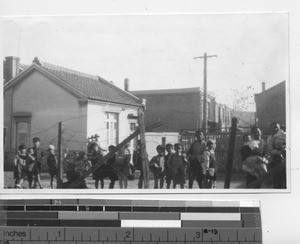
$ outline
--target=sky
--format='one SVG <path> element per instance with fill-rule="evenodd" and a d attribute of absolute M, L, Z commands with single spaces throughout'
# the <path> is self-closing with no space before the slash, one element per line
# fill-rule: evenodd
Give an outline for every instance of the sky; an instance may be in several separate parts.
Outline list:
<path fill-rule="evenodd" d="M 264 80 L 267 89 L 289 78 L 288 14 L 284 13 L 251 13 L 246 14 L 150 14 L 128 15 L 59 16 L 53 17 L 48 16 L 30 17 L 6 17 L 2 23 L 3 37 L 3 56 L 19 56 L 22 64 L 30 64 L 36 56 L 42 61 L 73 69 L 90 74 L 98 75 L 120 87 L 124 88 L 124 78 L 130 78 L 130 90 L 166 89 L 173 88 L 203 87 L 203 59 L 194 59 L 194 57 L 203 56 L 205 52 L 209 55 L 217 55 L 217 57 L 209 58 L 207 64 L 207 74 L 208 90 L 215 94 L 217 102 L 226 104 L 232 108 L 245 111 L 254 111 L 255 107 L 253 93 L 260 93 L 262 88 L 261 84 Z"/>

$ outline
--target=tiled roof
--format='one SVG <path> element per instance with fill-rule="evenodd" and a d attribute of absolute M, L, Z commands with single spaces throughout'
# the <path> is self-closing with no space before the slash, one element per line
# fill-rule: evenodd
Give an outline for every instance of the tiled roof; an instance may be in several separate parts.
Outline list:
<path fill-rule="evenodd" d="M 169 89 L 151 90 L 138 90 L 132 91 L 130 92 L 136 96 L 143 95 L 158 95 L 175 94 L 194 93 L 200 94 L 199 93 L 203 94 L 202 88 L 198 87 L 192 87 L 190 88 L 179 88 Z M 208 96 L 213 97 L 215 97 L 214 93 L 209 91 L 208 92 Z"/>
<path fill-rule="evenodd" d="M 139 99 L 127 92 L 117 87 L 111 83 L 98 76 L 94 76 L 77 71 L 40 61 L 40 66 L 45 70 L 50 73 L 76 90 L 84 94 L 88 99 L 123 104 L 136 106 L 140 106 Z"/>

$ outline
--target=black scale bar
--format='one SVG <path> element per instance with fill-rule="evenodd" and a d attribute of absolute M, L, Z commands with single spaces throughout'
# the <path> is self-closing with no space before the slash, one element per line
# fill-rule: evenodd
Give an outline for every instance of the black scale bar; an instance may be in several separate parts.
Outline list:
<path fill-rule="evenodd" d="M 130 207 L 132 206 L 83 206 L 77 205 L 79 206 L 57 205 L 48 205 L 50 206 L 44 205 L 40 206 L 36 205 L 18 206 L 11 205 L 13 206 L 3 206 L 2 210 L 9 211 L 78 211 L 76 210 L 83 211 L 103 211 L 110 212 L 108 211 L 117 212 L 182 212 L 215 213 L 260 213 L 260 208 L 254 207 L 239 207 L 241 208 L 235 207 L 153 207 L 149 206 L 149 207 L 136 206 Z"/>

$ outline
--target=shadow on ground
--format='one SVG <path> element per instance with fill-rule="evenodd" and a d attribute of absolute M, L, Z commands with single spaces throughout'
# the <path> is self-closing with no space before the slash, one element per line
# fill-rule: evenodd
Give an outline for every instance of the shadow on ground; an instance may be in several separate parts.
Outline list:
<path fill-rule="evenodd" d="M 245 175 L 241 174 L 232 174 L 231 179 L 230 188 L 233 189 L 241 189 L 245 188 Z M 13 188 L 14 186 L 13 172 L 7 171 L 5 172 L 4 173 L 4 188 Z M 50 175 L 47 173 L 42 173 L 41 176 L 42 185 L 44 189 L 50 189 Z M 218 179 L 216 188 L 219 189 L 223 189 L 224 187 L 224 174 L 219 173 L 217 177 Z M 128 189 L 138 189 L 138 178 L 137 180 L 138 175 L 136 175 L 136 179 L 132 181 L 128 181 Z M 95 189 L 94 182 L 94 181 L 91 176 L 90 176 L 86 178 L 86 182 L 89 189 Z M 150 189 L 154 189 L 154 181 L 151 176 L 150 179 Z M 109 184 L 109 179 L 105 179 L 104 181 L 105 183 L 104 188 L 107 189 Z M 28 181 L 25 180 L 22 185 L 22 188 L 28 188 Z M 195 180 L 193 187 L 193 189 L 198 189 L 197 184 Z M 119 184 L 117 181 L 115 184 L 115 189 L 119 189 Z M 186 183 L 185 188 L 188 188 L 188 182 L 186 179 Z M 64 176 L 64 181 L 66 181 L 66 179 Z M 163 188 L 166 188 L 165 184 Z"/>

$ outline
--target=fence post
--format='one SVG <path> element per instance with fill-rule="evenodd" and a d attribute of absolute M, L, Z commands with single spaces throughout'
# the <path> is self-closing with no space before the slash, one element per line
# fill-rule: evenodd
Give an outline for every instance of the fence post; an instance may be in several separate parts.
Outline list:
<path fill-rule="evenodd" d="M 165 149 L 166 145 L 166 137 L 162 137 L 162 145 Z M 164 149 L 164 153 L 165 155 L 165 151 Z"/>
<path fill-rule="evenodd" d="M 231 127 L 229 143 L 228 152 L 228 158 L 225 170 L 225 176 L 224 189 L 228 189 L 230 188 L 231 174 L 233 162 L 234 152 L 235 145 L 235 141 L 237 126 L 237 118 L 235 117 L 232 118 L 232 123 Z"/>
<path fill-rule="evenodd" d="M 61 188 L 63 181 L 63 174 L 62 153 L 62 122 L 59 122 L 58 127 L 58 152 L 57 150 L 58 156 L 58 162 L 57 183 L 57 188 Z"/>

